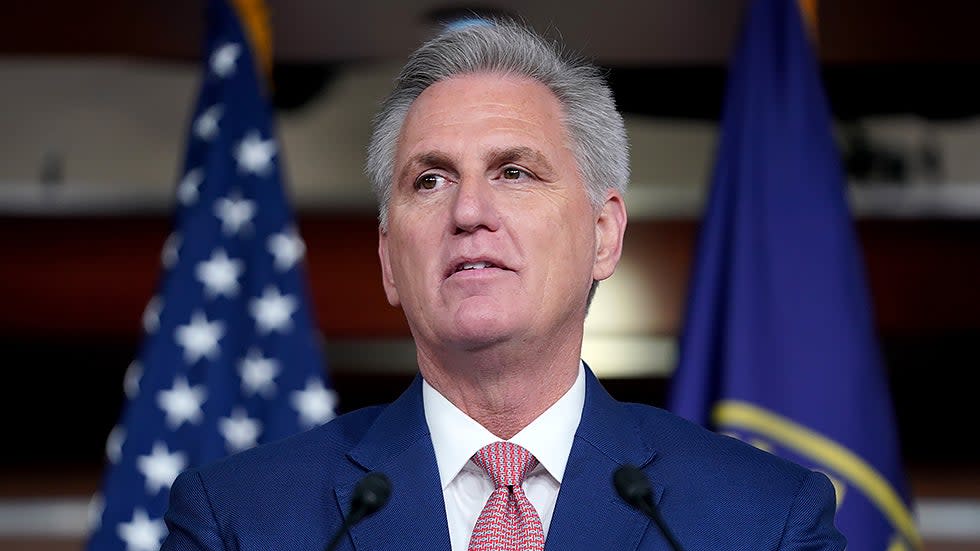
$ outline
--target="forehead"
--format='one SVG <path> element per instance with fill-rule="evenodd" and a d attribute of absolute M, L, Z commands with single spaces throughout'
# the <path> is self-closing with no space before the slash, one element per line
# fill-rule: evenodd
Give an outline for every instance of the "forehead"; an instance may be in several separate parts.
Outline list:
<path fill-rule="evenodd" d="M 495 73 L 477 73 L 457 76 L 435 83 L 422 92 L 409 109 L 403 125 L 395 156 L 399 160 L 425 149 L 437 150 L 458 148 L 466 144 L 483 143 L 496 146 L 512 146 L 521 144 L 496 142 L 538 142 L 525 144 L 540 147 L 566 148 L 567 138 L 563 122 L 563 110 L 560 102 L 546 85 L 526 77 Z"/>

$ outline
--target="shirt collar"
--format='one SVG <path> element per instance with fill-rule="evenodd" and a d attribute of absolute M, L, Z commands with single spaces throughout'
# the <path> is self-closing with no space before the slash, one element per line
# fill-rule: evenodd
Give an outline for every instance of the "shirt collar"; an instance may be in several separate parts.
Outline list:
<path fill-rule="evenodd" d="M 459 409 L 423 379 L 422 388 L 423 408 L 433 445 L 442 488 L 446 488 L 479 449 L 500 439 Z M 585 387 L 584 366 L 580 361 L 577 379 L 563 396 L 509 441 L 526 448 L 552 476 L 561 483 L 576 431 L 580 422 L 585 400 Z"/>

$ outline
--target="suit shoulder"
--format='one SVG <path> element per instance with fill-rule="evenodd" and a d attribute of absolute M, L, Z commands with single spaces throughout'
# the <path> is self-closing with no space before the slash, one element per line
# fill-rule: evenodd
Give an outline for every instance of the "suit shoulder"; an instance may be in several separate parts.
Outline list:
<path fill-rule="evenodd" d="M 359 468 L 345 456 L 360 442 L 383 408 L 371 407 L 346 414 L 316 428 L 236 454 L 203 466 L 186 470 L 179 475 L 171 488 L 167 518 L 169 522 L 188 529 L 176 531 L 176 543 L 192 529 L 213 522 L 223 534 L 233 533 L 238 537 L 258 542 L 269 534 L 300 533 L 313 527 L 317 531 L 325 530 L 331 525 L 326 522 L 328 512 L 338 514 L 329 516 L 329 522 L 336 523 L 340 517 L 332 496 L 337 482 Z M 168 549 L 185 547 L 178 543 Z"/>
<path fill-rule="evenodd" d="M 655 456 L 644 469 L 651 481 L 662 488 L 665 496 L 660 505 L 666 515 L 696 518 L 703 531 L 687 538 L 707 537 L 696 548 L 743 548 L 750 549 L 775 548 L 773 542 L 783 541 L 784 548 L 818 548 L 814 542 L 820 542 L 820 549 L 844 549 L 844 539 L 833 526 L 835 503 L 834 490 L 827 476 L 728 436 L 716 433 L 662 409 L 628 403 L 627 408 L 635 418 L 640 437 L 655 451 Z M 751 543 L 736 546 L 735 541 Z"/>
<path fill-rule="evenodd" d="M 384 406 L 371 406 L 342 415 L 318 427 L 229 456 L 191 471 L 198 471 L 203 479 L 224 485 L 238 481 L 249 484 L 267 477 L 294 476 L 308 471 L 329 472 L 334 470 L 351 448 L 357 444 L 382 410 Z"/>
<path fill-rule="evenodd" d="M 706 473 L 722 473 L 734 483 L 746 482 L 764 477 L 774 482 L 783 480 L 786 492 L 794 490 L 813 472 L 795 463 L 762 450 L 734 437 L 717 433 L 663 409 L 639 404 L 625 404 L 635 416 L 641 434 L 650 435 L 652 446 L 661 451 L 659 460 L 669 465 L 675 464 L 687 468 L 697 468 Z"/>

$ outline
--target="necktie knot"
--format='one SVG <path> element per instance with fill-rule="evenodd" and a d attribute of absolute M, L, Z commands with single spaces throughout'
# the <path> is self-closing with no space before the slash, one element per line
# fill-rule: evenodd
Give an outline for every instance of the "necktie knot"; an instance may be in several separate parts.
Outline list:
<path fill-rule="evenodd" d="M 538 464 L 537 459 L 527 450 L 519 445 L 508 442 L 499 441 L 490 444 L 478 450 L 472 459 L 474 463 L 486 471 L 492 480 L 496 488 L 507 486 L 519 487 L 528 473 Z"/>

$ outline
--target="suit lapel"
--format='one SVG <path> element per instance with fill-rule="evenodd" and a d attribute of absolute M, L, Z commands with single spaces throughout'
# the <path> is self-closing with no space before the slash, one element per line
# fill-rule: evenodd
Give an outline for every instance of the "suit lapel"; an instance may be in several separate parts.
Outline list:
<path fill-rule="evenodd" d="M 345 515 L 349 511 L 353 489 L 362 476 L 369 471 L 381 471 L 391 479 L 392 491 L 390 500 L 381 510 L 363 520 L 350 530 L 355 549 L 361 551 L 398 549 L 403 550 L 450 550 L 450 543 L 442 491 L 437 470 L 436 461 L 422 407 L 421 378 L 417 376 L 411 387 L 397 400 L 384 409 L 362 440 L 348 455 L 352 464 L 335 488 L 338 504 Z"/>
<path fill-rule="evenodd" d="M 562 481 L 555 510 L 546 540 L 546 551 L 558 551 L 570 549 L 605 549 L 621 551 L 636 549 L 650 522 L 643 514 L 627 505 L 618 495 L 612 483 L 614 471 L 623 464 L 631 464 L 642 468 L 654 462 L 657 454 L 648 443 L 626 405 L 615 401 L 602 387 L 590 370 L 586 369 L 586 402 Z M 662 487 L 654 483 L 654 501 L 658 504 L 662 493 Z M 670 549 L 664 540 L 663 549 Z"/>
<path fill-rule="evenodd" d="M 374 470 L 385 473 L 392 482 L 392 494 L 387 506 L 350 529 L 355 551 L 412 550 L 450 550 L 450 543 L 444 503 L 434 454 L 422 406 L 421 377 L 417 378 L 400 398 L 384 409 L 359 443 L 348 455 L 349 465 L 338 478 L 335 490 L 338 505 L 345 515 L 349 510 L 353 488 L 365 473 Z M 658 456 L 627 406 L 615 401 L 586 368 L 586 402 L 565 471 L 546 543 L 546 551 L 585 549 L 636 550 L 649 524 L 649 519 L 620 500 L 612 483 L 613 472 L 623 464 L 632 464 L 650 472 Z M 664 489 L 653 479 L 654 505 L 659 504 Z M 669 549 L 667 542 L 657 533 L 658 548 Z"/>

